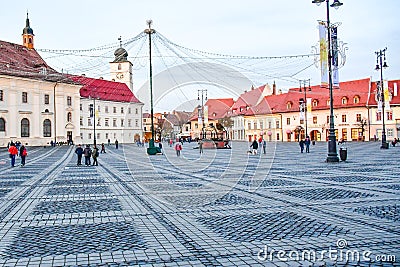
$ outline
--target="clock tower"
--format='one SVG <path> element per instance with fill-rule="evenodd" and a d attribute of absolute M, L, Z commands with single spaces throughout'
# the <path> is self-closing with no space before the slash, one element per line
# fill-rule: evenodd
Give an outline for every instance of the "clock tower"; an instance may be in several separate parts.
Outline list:
<path fill-rule="evenodd" d="M 28 12 L 27 14 L 26 22 L 26 26 L 23 30 L 23 35 L 22 33 L 23 41 L 23 45 L 27 48 L 29 49 L 33 49 L 34 47 L 34 36 L 32 28 L 30 27 L 30 23 L 28 15 Z"/>
<path fill-rule="evenodd" d="M 117 82 L 121 82 L 126 84 L 130 88 L 131 92 L 133 88 L 132 69 L 132 63 L 127 59 L 128 55 L 127 51 L 122 47 L 122 45 L 121 38 L 119 38 L 120 42 L 120 46 L 114 53 L 115 58 L 114 61 L 110 62 L 111 75 L 111 79 L 116 81 Z"/>

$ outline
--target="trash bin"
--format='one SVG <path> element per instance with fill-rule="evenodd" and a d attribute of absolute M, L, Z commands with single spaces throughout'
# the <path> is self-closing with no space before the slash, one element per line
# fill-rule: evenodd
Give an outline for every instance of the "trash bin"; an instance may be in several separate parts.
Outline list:
<path fill-rule="evenodd" d="M 347 157 L 347 148 L 341 147 L 339 150 L 340 159 L 343 161 L 346 161 Z"/>

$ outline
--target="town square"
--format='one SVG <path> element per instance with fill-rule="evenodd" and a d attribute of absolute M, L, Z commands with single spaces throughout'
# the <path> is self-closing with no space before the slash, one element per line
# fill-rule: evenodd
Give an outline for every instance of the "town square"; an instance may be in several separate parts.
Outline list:
<path fill-rule="evenodd" d="M 0 266 L 265 266 L 400 266 L 400 164 L 400 84 L 398 6 L 397 0 L 378 1 L 368 0 L 210 1 L 77 1 L 22 0 L 2 4 L 0 40 Z"/>

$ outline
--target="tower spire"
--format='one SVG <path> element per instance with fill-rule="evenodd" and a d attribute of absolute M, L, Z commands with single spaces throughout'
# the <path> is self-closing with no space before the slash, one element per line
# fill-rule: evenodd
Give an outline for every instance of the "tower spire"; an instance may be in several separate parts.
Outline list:
<path fill-rule="evenodd" d="M 25 25 L 25 29 L 24 27 L 22 35 L 23 39 L 23 45 L 29 49 L 33 49 L 34 47 L 34 36 L 32 28 L 30 27 L 29 14 L 27 10 L 26 27 Z"/>

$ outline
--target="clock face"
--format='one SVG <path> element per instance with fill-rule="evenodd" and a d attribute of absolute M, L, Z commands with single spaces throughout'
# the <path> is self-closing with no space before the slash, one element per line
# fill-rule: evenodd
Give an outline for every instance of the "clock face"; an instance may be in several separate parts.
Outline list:
<path fill-rule="evenodd" d="M 121 79 L 125 76 L 121 73 L 117 73 L 116 77 L 119 79 Z"/>

